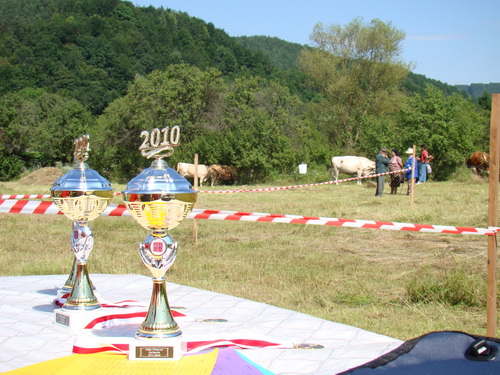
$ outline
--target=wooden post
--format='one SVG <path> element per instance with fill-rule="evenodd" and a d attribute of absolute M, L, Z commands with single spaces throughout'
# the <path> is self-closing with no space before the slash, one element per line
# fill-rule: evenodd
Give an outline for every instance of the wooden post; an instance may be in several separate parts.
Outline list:
<path fill-rule="evenodd" d="M 194 157 L 194 185 L 193 183 L 194 190 L 198 190 L 198 154 L 195 154 Z M 193 228 L 194 244 L 198 246 L 198 231 L 197 220 L 193 218 Z M 194 207 L 195 209 L 197 205 L 195 202 Z"/>
<path fill-rule="evenodd" d="M 411 198 L 410 196 L 411 208 L 415 207 L 414 206 L 414 202 L 415 182 L 415 168 L 418 167 L 418 163 L 416 163 L 416 145 L 413 145 L 412 163 L 411 178 L 410 185 L 411 183 Z"/>
<path fill-rule="evenodd" d="M 499 167 L 500 113 L 500 94 L 493 94 L 492 99 L 492 104 L 490 128 L 490 153 L 489 176 L 489 196 L 488 219 L 488 226 L 493 227 L 498 227 L 498 199 Z M 487 264 L 488 276 L 487 299 L 487 328 L 486 335 L 490 337 L 496 337 L 497 321 L 497 246 L 496 242 L 497 236 L 488 236 L 488 257 Z"/>

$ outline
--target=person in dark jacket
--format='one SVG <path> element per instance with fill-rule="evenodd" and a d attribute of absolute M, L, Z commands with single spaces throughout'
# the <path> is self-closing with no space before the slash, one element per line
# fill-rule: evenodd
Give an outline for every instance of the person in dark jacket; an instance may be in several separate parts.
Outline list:
<path fill-rule="evenodd" d="M 375 160 L 376 166 L 375 174 L 383 173 L 387 173 L 388 169 L 389 162 L 390 160 L 387 155 L 387 148 L 381 148 L 379 154 L 378 153 Z M 375 196 L 380 198 L 383 194 L 385 178 L 385 175 L 381 176 L 377 176 L 377 187 Z"/>

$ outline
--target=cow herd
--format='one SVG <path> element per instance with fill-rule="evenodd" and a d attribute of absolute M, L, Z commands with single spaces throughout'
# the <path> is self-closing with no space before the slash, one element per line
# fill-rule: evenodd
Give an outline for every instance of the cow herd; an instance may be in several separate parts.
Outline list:
<path fill-rule="evenodd" d="M 332 177 L 332 181 L 337 181 L 340 174 L 356 174 L 358 177 L 367 176 L 375 173 L 375 162 L 365 157 L 353 156 L 336 156 L 331 159 Z M 238 172 L 236 167 L 227 165 L 216 165 L 218 164 L 209 165 L 199 164 L 197 174 L 200 187 L 209 180 L 211 186 L 222 183 L 231 183 L 236 184 L 238 181 Z M 489 168 L 489 156 L 486 152 L 476 151 L 467 159 L 467 167 L 472 168 L 474 172 L 480 175 L 487 175 Z M 184 163 L 178 163 L 177 168 L 177 172 L 183 177 L 194 180 L 195 172 L 195 168 L 194 164 Z M 358 180 L 357 184 L 361 184 L 361 180 Z"/>
<path fill-rule="evenodd" d="M 357 174 L 358 177 L 366 176 L 375 173 L 375 162 L 365 157 L 353 156 L 336 156 L 332 158 L 331 166 L 332 168 L 332 180 L 336 182 L 340 173 L 349 174 Z M 473 172 L 482 176 L 488 175 L 489 171 L 489 156 L 487 153 L 480 151 L 475 151 L 468 159 L 466 164 L 468 168 L 472 168 Z M 356 183 L 361 184 L 361 179 Z"/>
<path fill-rule="evenodd" d="M 236 169 L 234 166 L 220 165 L 215 164 L 211 165 L 198 164 L 197 174 L 198 180 L 198 186 L 203 186 L 203 183 L 210 181 L 211 187 L 222 182 L 227 183 L 238 183 L 238 174 Z M 194 178 L 196 169 L 194 164 L 184 163 L 178 163 L 176 169 L 179 174 L 183 177 L 190 179 L 194 181 Z"/>

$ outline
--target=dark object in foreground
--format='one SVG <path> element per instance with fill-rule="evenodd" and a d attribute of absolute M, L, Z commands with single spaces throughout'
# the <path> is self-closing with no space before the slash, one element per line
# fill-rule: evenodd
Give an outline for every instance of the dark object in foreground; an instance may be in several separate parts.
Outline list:
<path fill-rule="evenodd" d="M 341 373 L 339 375 L 350 374 L 360 375 L 365 374 L 387 374 L 410 375 L 432 374 L 477 375 L 491 375 L 500 373 L 500 359 L 499 355 L 500 339 L 484 337 L 455 331 L 445 331 L 441 332 L 432 332 L 408 341 L 392 351 L 372 361 L 365 364 Z"/>

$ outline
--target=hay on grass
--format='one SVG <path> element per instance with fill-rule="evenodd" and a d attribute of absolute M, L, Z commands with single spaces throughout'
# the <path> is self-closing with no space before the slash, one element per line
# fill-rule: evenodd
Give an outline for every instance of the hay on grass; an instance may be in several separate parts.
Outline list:
<path fill-rule="evenodd" d="M 54 183 L 57 179 L 63 175 L 63 173 L 60 169 L 53 167 L 44 167 L 46 168 L 41 168 L 22 178 L 17 182 L 23 185 L 49 185 Z"/>

